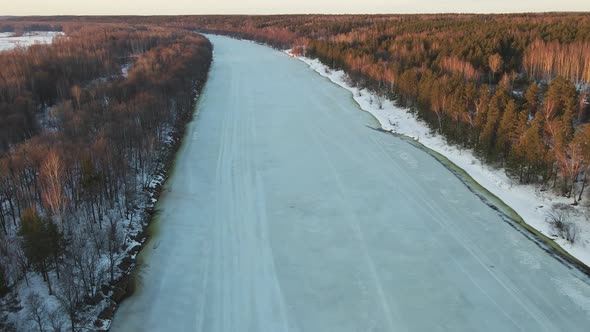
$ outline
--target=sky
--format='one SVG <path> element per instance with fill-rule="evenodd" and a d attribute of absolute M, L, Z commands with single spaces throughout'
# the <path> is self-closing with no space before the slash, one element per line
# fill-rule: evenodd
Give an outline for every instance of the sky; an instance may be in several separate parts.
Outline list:
<path fill-rule="evenodd" d="M 546 11 L 590 11 L 590 0 L 436 0 L 28 0 L 24 1 L 10 0 L 0 0 L 0 16 L 16 15 L 153 15 L 202 14 L 278 14 L 321 13 L 330 14 L 353 13 L 438 13 L 442 12 L 467 13 L 541 12 Z"/>

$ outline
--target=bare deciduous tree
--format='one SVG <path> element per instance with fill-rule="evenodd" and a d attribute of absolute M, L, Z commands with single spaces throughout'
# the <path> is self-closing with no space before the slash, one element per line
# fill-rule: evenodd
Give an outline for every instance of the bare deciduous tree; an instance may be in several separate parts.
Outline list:
<path fill-rule="evenodd" d="M 547 212 L 546 217 L 547 223 L 548 221 L 552 228 L 557 234 L 557 235 L 565 239 L 572 244 L 576 242 L 578 231 L 578 227 L 574 222 L 570 220 L 570 214 L 567 209 L 562 208 L 554 208 L 551 212 Z"/>
<path fill-rule="evenodd" d="M 109 226 L 106 231 L 107 254 L 109 261 L 109 267 L 110 281 L 112 282 L 114 279 L 114 275 L 115 267 L 120 256 L 120 250 L 123 243 L 124 237 L 117 223 L 111 217 L 110 221 Z"/>
<path fill-rule="evenodd" d="M 51 149 L 48 153 L 40 168 L 40 176 L 43 183 L 44 190 L 43 193 L 43 201 L 48 209 L 58 220 L 58 224 L 60 224 L 63 232 L 64 227 L 62 218 L 67 204 L 67 198 L 61 184 L 63 178 L 64 166 L 61 157 L 55 149 Z"/>
<path fill-rule="evenodd" d="M 60 307 L 50 311 L 48 315 L 48 320 L 53 332 L 61 332 L 63 329 L 64 322 L 62 319 L 63 315 L 63 311 Z"/>
<path fill-rule="evenodd" d="M 26 309 L 31 320 L 35 322 L 40 332 L 44 332 L 44 322 L 46 314 L 46 308 L 40 295 L 34 292 L 29 294 L 25 300 Z"/>
<path fill-rule="evenodd" d="M 68 266 L 65 270 L 59 284 L 59 291 L 56 296 L 62 308 L 69 318 L 72 332 L 76 331 L 76 324 L 78 308 L 81 301 L 82 292 L 80 288 L 77 284 L 75 275 L 72 267 Z"/>

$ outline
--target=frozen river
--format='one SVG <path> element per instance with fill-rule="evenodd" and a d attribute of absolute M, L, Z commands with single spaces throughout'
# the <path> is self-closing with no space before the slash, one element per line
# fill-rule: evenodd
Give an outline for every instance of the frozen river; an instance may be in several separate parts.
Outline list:
<path fill-rule="evenodd" d="M 19 46 L 23 47 L 27 47 L 36 44 L 48 44 L 52 43 L 53 38 L 57 36 L 61 36 L 65 35 L 61 32 L 49 31 L 35 31 L 31 32 L 28 32 L 22 35 L 16 36 L 12 33 L 3 32 L 5 33 L 0 32 L 0 51 L 10 50 L 15 48 Z"/>
<path fill-rule="evenodd" d="M 319 76 L 300 61 L 266 47 L 222 37 L 210 37 L 216 49 L 209 80 L 199 103 L 199 113 L 190 125 L 173 172 L 159 204 L 161 215 L 153 224 L 154 234 L 142 253 L 145 266 L 139 291 L 121 305 L 113 322 L 113 331 L 200 331 L 204 332 L 283 331 L 588 331 L 590 324 L 590 285 L 587 277 L 557 260 L 509 224 L 431 156 L 400 139 L 368 128 L 378 124 L 370 115 L 359 110 L 350 93 Z"/>

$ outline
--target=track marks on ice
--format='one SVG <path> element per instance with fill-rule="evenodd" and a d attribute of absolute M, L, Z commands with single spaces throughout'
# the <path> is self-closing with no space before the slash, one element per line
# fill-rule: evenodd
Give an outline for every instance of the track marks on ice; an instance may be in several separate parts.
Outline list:
<path fill-rule="evenodd" d="M 268 234 L 264 187 L 260 174 L 252 167 L 251 152 L 244 148 L 252 146 L 252 137 L 255 133 L 252 116 L 243 111 L 236 102 L 232 104 L 226 111 L 222 133 L 223 137 L 216 172 L 216 209 L 214 247 L 210 264 L 212 268 L 208 273 L 208 289 L 213 289 L 209 303 L 214 303 L 213 312 L 198 314 L 212 319 L 211 323 L 201 322 L 200 331 L 220 332 L 225 331 L 289 331 L 285 306 L 279 282 L 275 271 L 274 260 Z M 232 82 L 231 90 L 232 100 L 240 100 L 240 89 Z"/>

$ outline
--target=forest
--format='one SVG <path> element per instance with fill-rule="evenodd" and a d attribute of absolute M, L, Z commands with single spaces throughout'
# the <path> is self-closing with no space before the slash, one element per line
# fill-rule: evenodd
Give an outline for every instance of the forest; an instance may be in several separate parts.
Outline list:
<path fill-rule="evenodd" d="M 178 29 L 138 26 L 123 23 L 111 24 L 39 24 L 27 22 L 4 22 L 4 31 L 61 30 L 66 35 L 55 38 L 52 44 L 22 47 L 0 53 L 0 292 L 2 313 L 26 311 L 26 316 L 40 330 L 91 329 L 100 328 L 100 321 L 88 320 L 112 311 L 117 295 L 116 284 L 128 271 L 130 253 L 137 250 L 139 237 L 147 221 L 146 206 L 154 192 L 157 179 L 161 179 L 173 151 L 194 111 L 196 99 L 206 80 L 212 57 L 212 46 L 204 37 Z M 2 321 L 3 313 L 0 317 L 0 330 L 28 329 L 8 319 Z M 19 295 L 16 287 L 23 282 L 33 290 Z M 46 307 L 43 296 L 52 295 L 54 306 Z M 34 287 L 37 276 L 44 282 L 42 289 Z M 67 324 L 59 318 L 68 317 Z"/>

